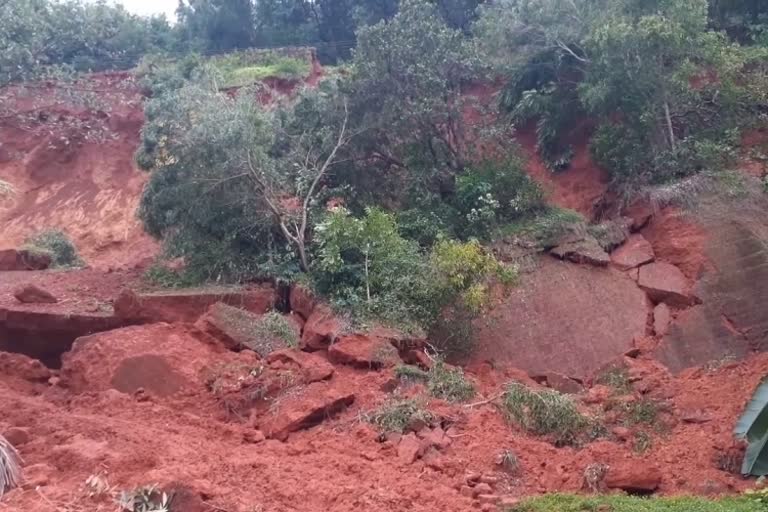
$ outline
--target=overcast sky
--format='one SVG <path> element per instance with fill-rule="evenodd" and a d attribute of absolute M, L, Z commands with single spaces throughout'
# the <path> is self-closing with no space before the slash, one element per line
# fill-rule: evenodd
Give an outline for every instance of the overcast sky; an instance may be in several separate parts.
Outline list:
<path fill-rule="evenodd" d="M 170 22 L 175 20 L 175 11 L 178 4 L 178 0 L 112 0 L 116 3 L 122 3 L 128 11 L 143 15 L 158 14 L 165 13 Z"/>

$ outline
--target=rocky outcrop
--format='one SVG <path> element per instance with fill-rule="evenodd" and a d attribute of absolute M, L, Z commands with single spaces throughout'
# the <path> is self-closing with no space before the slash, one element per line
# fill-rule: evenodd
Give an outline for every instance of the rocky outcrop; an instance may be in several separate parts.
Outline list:
<path fill-rule="evenodd" d="M 397 351 L 390 342 L 372 335 L 362 334 L 353 334 L 339 337 L 328 349 L 328 356 L 331 361 L 338 364 L 346 364 L 360 368 L 377 369 L 388 366 L 394 366 L 399 359 Z"/>
<path fill-rule="evenodd" d="M 607 266 L 611 260 L 610 256 L 603 249 L 594 238 L 588 236 L 581 238 L 567 241 L 557 246 L 551 250 L 551 254 L 555 255 L 561 259 L 566 259 L 572 262 L 586 264 L 601 267 Z"/>
<path fill-rule="evenodd" d="M 626 273 L 613 268 L 597 268 L 558 261 L 544 255 L 535 260 L 535 271 L 523 275 L 519 285 L 477 325 L 474 337 L 476 348 L 472 361 L 490 360 L 522 369 L 532 375 L 554 372 L 570 377 L 584 379 L 607 363 L 621 356 L 633 346 L 633 339 L 645 335 L 649 305 L 645 294 Z"/>
<path fill-rule="evenodd" d="M 286 349 L 273 352 L 267 357 L 267 362 L 271 368 L 290 370 L 297 372 L 302 376 L 303 382 L 310 383 L 328 379 L 334 374 L 334 367 L 324 358 L 314 353 L 305 352 L 293 349 Z"/>
<path fill-rule="evenodd" d="M 26 250 L 24 249 L 8 249 L 4 250 L 0 250 L 0 271 L 14 271 L 37 270 L 45 270 L 51 265 L 52 261 L 51 255 L 44 252 Z"/>
<path fill-rule="evenodd" d="M 640 234 L 634 234 L 629 236 L 625 243 L 613 252 L 610 257 L 613 264 L 618 268 L 622 270 L 629 270 L 654 261 L 655 257 L 652 245 Z"/>
<path fill-rule="evenodd" d="M 33 284 L 30 283 L 25 285 L 21 286 L 14 290 L 13 295 L 20 303 L 46 303 L 50 304 L 58 302 L 57 298 L 49 292 Z"/>
<path fill-rule="evenodd" d="M 169 323 L 180 322 L 193 323 L 207 311 L 210 306 L 219 302 L 258 314 L 266 313 L 274 306 L 276 295 L 274 288 L 270 286 L 240 289 L 223 288 L 219 289 L 207 288 L 198 290 L 188 289 L 179 291 L 148 293 L 137 293 L 131 290 L 123 290 L 116 299 L 114 305 L 115 314 L 118 318 L 135 323 L 144 323 L 165 322 Z"/>
<path fill-rule="evenodd" d="M 331 384 L 320 382 L 316 382 L 309 385 L 299 393 L 289 395 L 278 401 L 278 408 L 273 412 L 267 412 L 258 422 L 260 428 L 268 438 L 286 440 L 290 433 L 309 428 L 318 424 L 327 418 L 343 410 L 354 402 L 356 394 L 338 388 Z"/>
<path fill-rule="evenodd" d="M 290 310 L 301 315 L 305 320 L 309 318 L 317 303 L 316 298 L 311 290 L 304 286 L 296 284 L 291 287 L 289 298 Z"/>
<path fill-rule="evenodd" d="M 671 306 L 684 307 L 692 304 L 693 300 L 689 292 L 689 285 L 686 278 L 683 274 L 680 269 L 673 265 L 663 262 L 657 262 L 640 267 L 638 275 L 638 286 L 644 290 L 655 303 L 665 303 Z"/>

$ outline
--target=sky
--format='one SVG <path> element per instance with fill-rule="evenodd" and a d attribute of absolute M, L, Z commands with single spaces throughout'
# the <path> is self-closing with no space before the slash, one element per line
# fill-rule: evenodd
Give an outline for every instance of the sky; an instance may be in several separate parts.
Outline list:
<path fill-rule="evenodd" d="M 164 13 L 170 22 L 175 20 L 175 12 L 179 0 L 112 0 L 116 3 L 122 3 L 128 11 L 137 14 L 143 15 L 160 14 Z"/>

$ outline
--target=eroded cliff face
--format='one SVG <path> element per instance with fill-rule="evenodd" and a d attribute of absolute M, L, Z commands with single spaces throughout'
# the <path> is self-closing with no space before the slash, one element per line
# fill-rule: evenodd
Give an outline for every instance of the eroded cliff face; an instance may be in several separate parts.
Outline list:
<path fill-rule="evenodd" d="M 69 86 L 50 84 L 25 91 L 18 91 L 14 110 L 30 114 L 9 118 L 0 124 L 0 179 L 10 182 L 15 189 L 15 194 L 0 204 L 0 248 L 18 247 L 29 235 L 44 229 L 61 229 L 69 235 L 88 264 L 107 269 L 130 267 L 145 261 L 157 252 L 157 244 L 143 232 L 135 212 L 148 175 L 135 167 L 133 155 L 139 141 L 139 133 L 143 122 L 142 99 L 133 79 L 127 73 L 92 76 L 89 80 Z M 76 88 L 70 93 L 61 90 L 66 87 Z M 78 101 L 72 101 L 71 94 L 78 95 Z M 96 109 L 81 103 L 89 101 Z"/>

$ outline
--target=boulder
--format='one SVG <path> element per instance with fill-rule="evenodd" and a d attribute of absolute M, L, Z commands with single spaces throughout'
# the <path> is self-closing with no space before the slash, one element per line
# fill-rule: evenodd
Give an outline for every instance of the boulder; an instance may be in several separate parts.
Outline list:
<path fill-rule="evenodd" d="M 632 462 L 622 462 L 610 466 L 606 475 L 605 484 L 608 489 L 618 489 L 629 493 L 644 494 L 650 494 L 657 490 L 661 484 L 662 479 L 662 475 L 659 469 L 646 463 Z"/>
<path fill-rule="evenodd" d="M 14 297 L 21 303 L 57 303 L 58 299 L 52 294 L 46 290 L 39 287 L 33 284 L 29 283 L 16 288 L 13 293 Z"/>
<path fill-rule="evenodd" d="M 252 350 L 263 357 L 276 350 L 287 348 L 289 341 L 286 336 L 270 332 L 261 322 L 264 315 L 254 313 L 219 302 L 211 306 L 205 314 L 194 324 L 197 328 L 219 340 L 229 349 L 236 350 L 247 348 Z M 287 324 L 291 329 L 294 340 L 298 340 L 300 336 L 299 326 L 287 318 Z"/>
<path fill-rule="evenodd" d="M 15 271 L 38 270 L 44 270 L 50 267 L 52 262 L 52 258 L 50 254 L 46 252 L 26 250 L 27 249 L 7 249 L 5 250 L 0 250 L 0 271 Z"/>
<path fill-rule="evenodd" d="M 305 323 L 301 341 L 301 347 L 310 350 L 319 350 L 328 347 L 344 329 L 345 325 L 340 319 L 336 317 L 331 308 L 325 305 L 317 305 Z"/>
<path fill-rule="evenodd" d="M 618 268 L 622 270 L 629 270 L 654 261 L 655 257 L 652 245 L 640 234 L 634 234 L 629 237 L 625 243 L 612 253 L 610 257 L 613 264 Z"/>
<path fill-rule="evenodd" d="M 322 357 L 318 355 L 293 349 L 283 349 L 271 353 L 267 358 L 267 362 L 271 367 L 281 369 L 294 370 L 301 374 L 305 383 L 310 383 L 328 379 L 334 374 L 334 367 L 326 360 Z"/>
<path fill-rule="evenodd" d="M 654 303 L 666 303 L 667 305 L 681 307 L 688 306 L 693 302 L 689 293 L 689 286 L 687 280 L 678 267 L 661 261 L 639 267 L 638 282 L 638 286 L 645 291 Z"/>
<path fill-rule="evenodd" d="M 337 388 L 325 382 L 316 382 L 309 385 L 298 394 L 291 394 L 276 402 L 278 406 L 276 410 L 265 414 L 266 418 L 261 418 L 257 420 L 261 429 L 267 437 L 285 441 L 290 433 L 309 428 L 318 424 L 335 414 L 343 410 L 354 402 L 355 394 L 351 392 Z"/>
<path fill-rule="evenodd" d="M 309 318 L 317 303 L 314 293 L 308 288 L 302 285 L 294 284 L 291 288 L 289 298 L 290 307 L 291 311 L 297 313 L 302 316 L 305 320 Z"/>
<path fill-rule="evenodd" d="M 654 331 L 657 336 L 664 336 L 667 334 L 671 320 L 671 309 L 664 303 L 660 303 L 655 307 L 653 312 L 654 326 Z"/>
<path fill-rule="evenodd" d="M 645 335 L 649 304 L 646 295 L 625 273 L 613 268 L 594 268 L 590 266 L 565 263 L 548 256 L 542 256 L 532 262 L 536 270 L 524 275 L 519 286 L 515 287 L 474 325 L 473 339 L 475 348 L 470 362 L 479 363 L 490 361 L 524 370 L 532 375 L 540 375 L 550 371 L 583 380 L 607 363 L 616 359 L 632 348 L 634 339 Z"/>
<path fill-rule="evenodd" d="M 353 334 L 339 337 L 328 349 L 328 356 L 330 361 L 337 364 L 346 364 L 360 368 L 378 369 L 387 366 L 394 366 L 399 359 L 397 350 L 388 342 L 377 337 L 364 334 Z"/>
<path fill-rule="evenodd" d="M 193 323 L 208 311 L 209 307 L 219 302 L 258 314 L 265 313 L 273 308 L 276 297 L 275 289 L 271 286 L 239 289 L 221 288 L 188 289 L 180 291 L 145 293 L 137 293 L 128 289 L 121 291 L 114 303 L 114 312 L 118 318 L 135 323 L 151 323 L 160 322 L 173 323 L 178 322 Z"/>
<path fill-rule="evenodd" d="M 561 259 L 566 259 L 575 263 L 587 264 L 600 267 L 605 267 L 610 263 L 611 258 L 593 237 L 585 237 L 581 239 L 566 242 L 557 246 L 551 250 L 551 254 L 555 255 Z"/>
<path fill-rule="evenodd" d="M 44 366 L 41 361 L 16 353 L 0 352 L 0 376 L 17 378 L 25 381 L 42 383 L 46 382 L 51 378 L 52 374 L 51 370 Z"/>
<path fill-rule="evenodd" d="M 113 389 L 132 395 L 140 390 L 159 397 L 167 397 L 186 389 L 203 390 L 204 386 L 200 376 L 204 368 L 208 367 L 212 361 L 221 359 L 221 354 L 210 345 L 199 341 L 188 328 L 159 323 L 145 326 L 128 327 L 79 338 L 74 342 L 72 350 L 64 355 L 61 373 L 62 385 L 69 388 L 73 393 L 98 392 Z"/>

